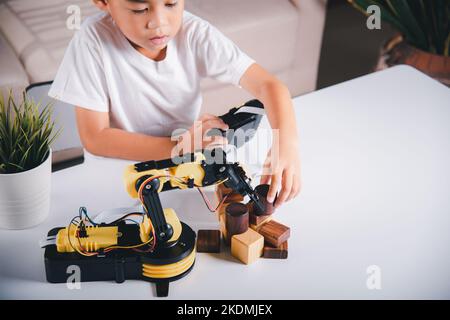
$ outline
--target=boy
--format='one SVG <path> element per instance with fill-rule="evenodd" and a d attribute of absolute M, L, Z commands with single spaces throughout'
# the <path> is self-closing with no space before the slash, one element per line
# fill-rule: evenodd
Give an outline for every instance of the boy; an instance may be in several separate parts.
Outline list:
<path fill-rule="evenodd" d="M 264 166 L 270 168 L 270 174 L 263 175 L 260 183 L 271 183 L 267 201 L 272 202 L 280 185 L 281 191 L 277 198 L 276 207 L 296 196 L 300 188 L 300 166 L 297 131 L 292 103 L 287 87 L 257 64 L 219 31 L 204 20 L 184 10 L 184 0 L 92 0 L 102 13 L 88 18 L 70 42 L 49 93 L 53 97 L 76 106 L 77 125 L 82 143 L 86 150 L 95 155 L 140 161 L 170 158 L 173 149 L 183 142 L 183 152 L 193 152 L 194 145 L 185 141 L 194 141 L 193 135 L 202 135 L 202 148 L 211 143 L 211 137 L 204 138 L 204 133 L 213 128 L 227 129 L 226 124 L 217 116 L 206 114 L 197 119 L 201 105 L 201 97 L 199 83 L 201 77 L 212 77 L 218 80 L 241 86 L 264 104 L 269 121 L 273 130 L 278 130 L 279 144 L 270 148 L 278 152 L 277 163 L 270 163 L 270 151 Z M 189 128 L 178 142 L 170 138 L 172 131 L 178 128 Z M 223 137 L 216 136 L 212 143 L 226 143 Z"/>

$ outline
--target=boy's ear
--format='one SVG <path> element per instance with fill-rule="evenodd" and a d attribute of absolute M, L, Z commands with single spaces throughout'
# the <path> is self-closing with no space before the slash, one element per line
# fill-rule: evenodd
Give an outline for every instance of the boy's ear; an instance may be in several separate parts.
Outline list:
<path fill-rule="evenodd" d="M 108 4 L 108 0 L 92 0 L 95 6 L 101 10 L 106 11 L 107 11 Z"/>

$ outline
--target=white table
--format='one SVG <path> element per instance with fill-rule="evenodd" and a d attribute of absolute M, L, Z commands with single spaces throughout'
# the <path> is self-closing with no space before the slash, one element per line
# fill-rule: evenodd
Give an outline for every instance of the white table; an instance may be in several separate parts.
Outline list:
<path fill-rule="evenodd" d="M 261 259 L 249 266 L 239 263 L 226 252 L 219 254 L 198 254 L 194 269 L 188 276 L 171 284 L 169 299 L 296 299 L 335 298 L 339 299 L 450 298 L 450 89 L 409 67 L 400 66 L 359 78 L 294 99 L 301 142 L 303 187 L 299 197 L 279 208 L 274 219 L 291 226 L 288 260 Z M 92 214 L 108 208 L 132 206 L 135 202 L 125 193 L 121 178 L 123 167 L 130 162 L 88 157 L 85 164 L 54 173 L 52 183 L 52 199 L 50 216 L 46 222 L 32 229 L 19 231 L 0 230 L 0 294 L 1 298 L 112 299 L 151 299 L 155 297 L 154 285 L 141 281 L 81 283 L 81 289 L 69 290 L 65 284 L 50 284 L 45 281 L 43 251 L 37 242 L 53 227 L 66 225 L 70 217 L 77 214 L 79 206 L 85 205 Z M 162 205 L 174 207 L 180 218 L 195 229 L 217 226 L 215 219 L 206 209 L 200 197 L 187 190 L 161 193 Z M 368 267 L 374 265 L 380 270 L 381 289 L 368 289 Z"/>

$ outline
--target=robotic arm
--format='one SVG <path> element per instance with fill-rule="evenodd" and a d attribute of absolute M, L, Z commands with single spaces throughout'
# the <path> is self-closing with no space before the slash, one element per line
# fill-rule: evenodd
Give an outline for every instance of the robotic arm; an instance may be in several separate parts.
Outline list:
<path fill-rule="evenodd" d="M 151 221 L 157 244 L 161 245 L 167 242 L 172 238 L 174 233 L 173 226 L 167 222 L 161 204 L 158 193 L 167 190 L 210 186 L 221 183 L 244 196 L 248 195 L 251 200 L 263 211 L 265 206 L 260 200 L 250 184 L 251 179 L 246 174 L 243 168 L 237 163 L 227 163 L 225 152 L 220 148 L 187 154 L 177 158 L 158 161 L 148 161 L 131 165 L 125 170 L 124 177 L 126 188 L 131 197 L 135 198 L 139 197 L 144 206 L 147 216 Z"/>

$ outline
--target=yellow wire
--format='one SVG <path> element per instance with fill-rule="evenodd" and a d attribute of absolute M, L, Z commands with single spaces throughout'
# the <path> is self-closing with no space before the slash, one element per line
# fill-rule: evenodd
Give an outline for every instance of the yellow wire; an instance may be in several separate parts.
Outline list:
<path fill-rule="evenodd" d="M 145 245 L 149 243 L 153 240 L 153 237 L 147 241 L 143 243 L 137 245 L 131 246 L 114 246 L 105 248 L 105 250 L 122 249 L 130 249 L 140 247 Z"/>

